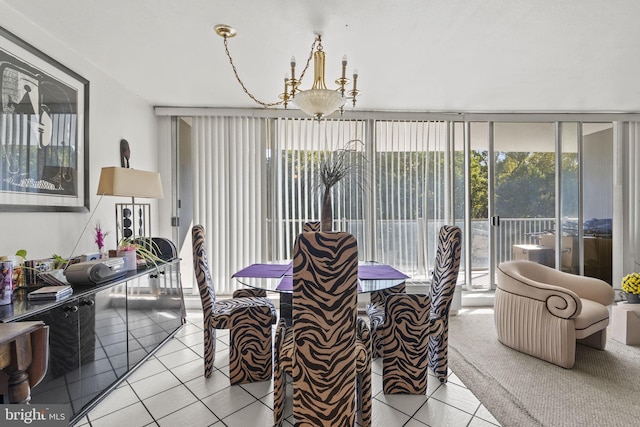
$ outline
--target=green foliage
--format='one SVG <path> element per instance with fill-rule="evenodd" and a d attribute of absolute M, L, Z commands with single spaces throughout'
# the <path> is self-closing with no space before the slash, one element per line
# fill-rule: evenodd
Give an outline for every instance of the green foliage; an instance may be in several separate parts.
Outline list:
<path fill-rule="evenodd" d="M 61 256 L 57 254 L 53 254 L 52 257 L 54 260 L 52 267 L 54 269 L 61 269 L 65 267 L 68 261 L 64 258 Z"/>
<path fill-rule="evenodd" d="M 555 213 L 555 153 L 517 152 L 497 153 L 496 164 L 496 212 L 503 217 L 520 218 L 553 217 Z M 577 160 L 574 156 L 566 154 L 563 158 L 563 193 L 564 211 L 569 212 L 577 209 Z"/>
<path fill-rule="evenodd" d="M 444 215 L 445 195 L 442 189 L 446 171 L 444 154 L 438 151 L 386 152 L 378 151 L 372 160 L 376 202 L 377 218 L 383 220 L 392 218 L 399 219 L 438 218 Z M 339 216 L 349 219 L 359 219 L 366 194 L 361 187 L 364 177 L 364 156 L 361 151 L 357 151 L 358 161 L 348 157 L 354 153 L 349 148 L 331 153 L 294 150 L 282 152 L 281 161 L 289 166 L 282 169 L 284 174 L 280 177 L 282 208 L 288 211 L 288 218 L 304 218 L 306 208 L 319 212 L 318 200 L 323 194 L 311 190 L 335 187 L 334 196 L 337 205 L 350 206 Z M 497 214 L 505 218 L 553 217 L 555 213 L 555 152 L 497 152 L 495 156 L 495 209 Z M 488 215 L 489 164 L 488 151 L 474 150 L 470 156 L 470 176 L 471 218 L 476 219 L 486 219 Z M 562 213 L 571 217 L 577 210 L 578 163 L 576 154 L 562 154 Z M 463 218 L 465 201 L 464 156 L 461 151 L 456 151 L 453 158 L 454 167 L 453 182 L 456 218 Z"/>
<path fill-rule="evenodd" d="M 156 255 L 159 251 L 158 247 L 153 240 L 141 237 L 122 238 L 118 245 L 119 250 L 136 250 L 136 257 L 144 260 L 148 266 L 152 265 L 156 267 L 158 262 L 163 261 Z"/>
<path fill-rule="evenodd" d="M 470 181 L 471 191 L 471 206 L 472 218 L 488 218 L 488 168 L 488 152 L 484 151 L 471 151 L 470 171 L 471 177 Z M 464 188 L 460 194 L 464 195 Z M 461 180 L 464 184 L 464 179 Z"/>

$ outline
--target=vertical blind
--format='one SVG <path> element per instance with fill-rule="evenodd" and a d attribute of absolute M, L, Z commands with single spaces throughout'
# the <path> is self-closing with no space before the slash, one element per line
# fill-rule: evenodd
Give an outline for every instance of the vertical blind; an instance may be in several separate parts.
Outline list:
<path fill-rule="evenodd" d="M 222 294 L 231 294 L 237 285 L 230 278 L 234 272 L 249 264 L 263 260 L 266 248 L 264 222 L 266 203 L 265 186 L 266 170 L 265 155 L 266 151 L 265 122 L 260 119 L 244 117 L 194 117 L 192 129 L 192 152 L 193 222 L 204 226 L 206 233 L 206 244 L 208 251 L 208 260 L 215 289 Z"/>
<path fill-rule="evenodd" d="M 416 279 L 426 279 L 435 255 L 437 232 L 445 219 L 446 198 L 452 196 L 450 173 L 453 166 L 448 122 L 420 121 L 323 121 L 291 119 L 279 119 L 271 147 L 272 159 L 270 172 L 279 185 L 273 187 L 275 208 L 271 217 L 274 232 L 273 251 L 275 259 L 289 258 L 293 240 L 305 221 L 320 219 L 320 193 L 316 173 L 318 153 L 343 148 L 351 142 L 350 148 L 357 148 L 366 158 L 367 172 L 346 180 L 334 188 L 333 197 L 334 229 L 348 231 L 358 238 L 360 259 L 370 259 L 391 264 L 406 272 Z M 366 140 L 367 126 L 373 127 L 372 138 Z M 371 210 L 367 209 L 369 201 L 373 201 Z"/>
<path fill-rule="evenodd" d="M 395 266 L 411 275 L 414 280 L 428 279 L 428 273 L 434 260 L 437 233 L 444 220 L 445 194 L 449 194 L 448 170 L 454 165 L 448 159 L 447 151 L 449 136 L 448 123 L 429 121 L 376 121 L 375 126 L 375 157 L 372 159 L 375 165 L 376 187 L 376 232 L 375 259 Z"/>
<path fill-rule="evenodd" d="M 317 172 L 319 160 L 327 153 L 346 148 L 365 158 L 365 169 L 345 179 L 332 190 L 334 229 L 348 231 L 358 238 L 360 257 L 392 264 L 417 279 L 426 279 L 435 255 L 437 231 L 444 220 L 446 197 L 450 197 L 450 162 L 448 122 L 421 121 L 324 120 L 280 118 L 266 119 L 239 117 L 195 117 L 193 123 L 192 171 L 194 194 L 194 223 L 205 226 L 213 281 L 217 292 L 227 294 L 234 290 L 236 282 L 229 279 L 234 272 L 251 263 L 290 259 L 295 237 L 305 222 L 320 220 L 322 189 Z"/>
<path fill-rule="evenodd" d="M 333 151 L 347 148 L 361 152 L 365 150 L 364 129 L 365 123 L 361 121 L 343 121 L 303 119 L 276 119 L 276 129 L 269 144 L 269 165 L 268 172 L 275 184 L 264 190 L 271 193 L 272 208 L 270 218 L 272 240 L 271 245 L 271 255 L 273 259 L 287 259 L 291 257 L 292 246 L 296 235 L 301 232 L 302 226 L 306 221 L 320 221 L 320 217 L 322 192 L 323 188 L 318 178 L 318 163 L 323 156 Z M 363 222 L 363 206 L 362 199 L 354 196 L 363 194 L 357 189 L 366 187 L 362 176 L 349 176 L 333 188 L 333 206 L 334 230 L 345 230 L 355 235 L 361 247 L 364 236 L 356 225 Z"/>

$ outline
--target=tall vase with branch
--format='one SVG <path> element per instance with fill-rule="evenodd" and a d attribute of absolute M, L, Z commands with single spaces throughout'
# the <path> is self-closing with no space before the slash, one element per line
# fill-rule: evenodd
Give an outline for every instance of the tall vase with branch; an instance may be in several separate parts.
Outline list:
<path fill-rule="evenodd" d="M 347 142 L 344 147 L 336 150 L 322 153 L 318 165 L 318 180 L 322 194 L 321 219 L 321 231 L 332 231 L 333 227 L 333 216 L 332 189 L 343 180 L 350 177 L 361 190 L 366 180 L 366 172 L 367 160 L 360 148 L 364 145 L 361 140 L 355 139 Z"/>

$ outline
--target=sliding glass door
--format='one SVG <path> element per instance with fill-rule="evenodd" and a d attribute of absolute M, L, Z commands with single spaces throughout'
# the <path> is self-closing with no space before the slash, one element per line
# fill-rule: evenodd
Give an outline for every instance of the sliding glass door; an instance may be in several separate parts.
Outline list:
<path fill-rule="evenodd" d="M 465 281 L 468 290 L 489 290 L 494 286 L 496 267 L 502 262 L 514 259 L 523 259 L 537 262 L 575 274 L 583 274 L 611 281 L 611 233 L 612 143 L 611 124 L 568 122 L 475 122 L 467 124 L 469 142 L 468 175 L 470 230 L 470 260 L 465 267 L 470 273 Z"/>
<path fill-rule="evenodd" d="M 464 248 L 459 280 L 470 290 L 490 290 L 495 282 L 495 267 L 501 262 L 516 258 L 529 259 L 569 271 L 611 280 L 611 243 L 613 138 L 611 123 L 414 120 L 321 120 L 282 118 L 264 119 L 241 117 L 195 117 L 190 124 L 189 150 L 180 157 L 191 160 L 178 168 L 190 186 L 180 189 L 181 199 L 193 206 L 185 224 L 203 222 L 217 245 L 215 257 L 217 292 L 230 293 L 233 289 L 226 279 L 239 268 L 250 263 L 290 258 L 293 239 L 306 221 L 319 220 L 321 201 L 317 170 L 321 155 L 353 143 L 368 162 L 365 180 L 344 180 L 333 192 L 334 229 L 352 232 L 357 237 L 361 259 L 390 263 L 410 275 L 415 281 L 428 282 L 433 266 L 439 226 L 450 223 L 462 227 Z"/>

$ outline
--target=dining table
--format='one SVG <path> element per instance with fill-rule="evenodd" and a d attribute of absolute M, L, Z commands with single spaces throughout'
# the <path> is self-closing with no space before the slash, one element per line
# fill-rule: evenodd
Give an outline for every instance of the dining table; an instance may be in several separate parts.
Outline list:
<path fill-rule="evenodd" d="M 292 313 L 293 271 L 292 261 L 282 261 L 281 262 L 255 263 L 243 268 L 231 276 L 244 286 L 256 289 L 280 293 L 280 316 L 291 325 Z M 369 293 L 386 289 L 396 286 L 407 280 L 409 276 L 390 265 L 374 261 L 360 261 L 358 267 L 358 293 Z"/>

